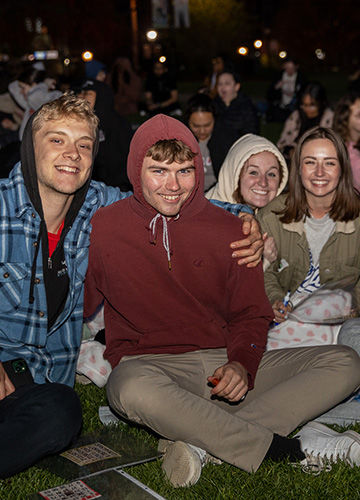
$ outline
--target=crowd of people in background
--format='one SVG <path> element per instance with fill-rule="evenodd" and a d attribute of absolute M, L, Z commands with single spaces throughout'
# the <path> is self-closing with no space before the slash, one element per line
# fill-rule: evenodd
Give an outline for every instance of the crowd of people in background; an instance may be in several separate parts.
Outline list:
<path fill-rule="evenodd" d="M 290 58 L 284 61 L 282 69 L 269 86 L 263 100 L 255 102 L 245 94 L 242 88 L 243 83 L 232 61 L 223 53 L 213 57 L 211 70 L 193 96 L 179 94 L 175 71 L 164 61 L 156 60 L 149 62 L 140 75 L 127 57 L 118 57 L 110 67 L 96 60 L 85 63 L 83 82 L 78 77 L 73 81 L 64 81 L 47 71 L 43 62 L 22 64 L 13 79 L 2 67 L 2 92 L 0 96 L 0 143 L 1 175 L 5 176 L 19 157 L 20 142 L 27 120 L 41 105 L 58 97 L 64 91 L 69 89 L 84 96 L 84 85 L 92 81 L 101 89 L 102 102 L 97 98 L 96 112 L 101 119 L 100 156 L 106 157 L 107 172 L 99 173 L 100 168 L 95 168 L 96 178 L 112 185 L 127 188 L 131 187 L 124 171 L 118 174 L 116 166 L 124 164 L 133 130 L 146 118 L 162 113 L 177 117 L 186 123 L 199 141 L 204 161 L 206 177 L 205 190 L 215 184 L 223 161 L 230 147 L 237 139 L 249 133 L 259 135 L 261 123 L 282 123 L 283 127 L 276 144 L 289 165 L 294 148 L 302 134 L 314 126 L 333 127 L 347 144 L 353 170 L 355 186 L 360 187 L 360 149 L 356 118 L 358 113 L 360 121 L 360 101 L 355 81 L 348 84 L 351 91 L 337 102 L 329 103 L 326 90 L 320 82 L 307 80 L 296 61 Z M 106 93 L 108 110 L 104 112 L 104 97 Z"/>

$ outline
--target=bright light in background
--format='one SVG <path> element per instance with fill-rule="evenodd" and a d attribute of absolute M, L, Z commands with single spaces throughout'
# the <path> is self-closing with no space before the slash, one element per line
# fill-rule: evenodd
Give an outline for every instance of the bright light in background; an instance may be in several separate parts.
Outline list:
<path fill-rule="evenodd" d="M 85 61 L 91 61 L 93 58 L 93 53 L 89 51 L 86 51 L 82 53 L 82 59 Z"/>
<path fill-rule="evenodd" d="M 325 59 L 326 55 L 324 51 L 321 49 L 319 48 L 315 50 L 316 57 L 321 60 Z"/>
<path fill-rule="evenodd" d="M 165 56 L 161 56 L 160 58 L 159 56 L 159 62 L 161 63 L 165 63 L 166 61 L 166 57 Z"/>
<path fill-rule="evenodd" d="M 146 36 L 149 41 L 153 41 L 157 39 L 158 34 L 155 30 L 151 30 L 146 33 Z"/>
<path fill-rule="evenodd" d="M 248 54 L 248 48 L 244 46 L 242 46 L 238 48 L 238 52 L 239 54 L 244 56 Z"/>
<path fill-rule="evenodd" d="M 281 59 L 282 59 L 286 58 L 287 54 L 287 52 L 285 51 L 280 51 L 279 54 L 278 54 Z"/>
<path fill-rule="evenodd" d="M 65 66 L 69 66 L 70 62 L 70 59 L 69 58 L 65 58 L 64 61 L 63 60 Z"/>
<path fill-rule="evenodd" d="M 256 40 L 254 42 L 254 47 L 258 49 L 262 47 L 263 43 L 260 39 Z"/>

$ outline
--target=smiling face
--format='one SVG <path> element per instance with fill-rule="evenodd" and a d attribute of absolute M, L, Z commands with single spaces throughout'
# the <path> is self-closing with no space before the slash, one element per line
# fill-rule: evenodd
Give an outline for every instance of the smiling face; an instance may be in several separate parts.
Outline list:
<path fill-rule="evenodd" d="M 341 174 L 341 169 L 337 153 L 334 144 L 328 139 L 313 139 L 305 143 L 302 148 L 300 160 L 301 170 L 301 178 L 302 184 L 305 190 L 306 198 L 310 208 L 321 205 L 326 208 L 330 208 L 335 197 Z"/>
<path fill-rule="evenodd" d="M 87 121 L 73 118 L 65 118 L 67 119 L 51 120 L 45 121 L 41 128 L 34 135 L 34 149 L 37 175 L 40 195 L 42 199 L 48 199 L 53 195 L 68 197 L 72 195 L 85 184 L 91 172 L 93 147 L 95 138 Z"/>
<path fill-rule="evenodd" d="M 218 79 L 217 87 L 217 91 L 220 97 L 224 102 L 228 106 L 234 98 L 235 99 L 240 88 L 240 83 L 236 82 L 232 74 L 228 73 L 222 73 Z"/>
<path fill-rule="evenodd" d="M 278 161 L 274 154 L 268 151 L 264 151 L 253 155 L 248 159 L 242 170 L 239 181 L 239 185 L 241 196 L 245 203 L 254 208 L 260 208 L 265 206 L 276 196 L 280 182 L 280 166 Z"/>
<path fill-rule="evenodd" d="M 187 161 L 180 163 L 175 162 L 169 163 L 165 161 L 157 161 L 150 157 L 146 156 L 143 161 L 141 176 L 141 184 L 144 197 L 147 202 L 157 211 L 161 214 L 167 217 L 172 217 L 178 214 L 182 206 L 191 194 L 195 186 L 195 169 L 193 160 Z"/>
<path fill-rule="evenodd" d="M 195 111 L 190 115 L 189 120 L 189 126 L 191 130 L 195 136 L 199 141 L 203 141 L 209 138 L 212 134 L 215 122 L 214 116 L 211 112 L 201 111 Z"/>

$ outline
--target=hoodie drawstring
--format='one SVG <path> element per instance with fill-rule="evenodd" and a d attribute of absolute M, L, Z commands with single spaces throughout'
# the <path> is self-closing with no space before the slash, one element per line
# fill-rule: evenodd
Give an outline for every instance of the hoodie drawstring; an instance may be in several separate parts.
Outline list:
<path fill-rule="evenodd" d="M 149 227 L 151 231 L 154 243 L 156 243 L 156 226 L 159 219 L 162 219 L 163 227 L 163 245 L 165 250 L 167 254 L 168 262 L 168 267 L 170 271 L 171 269 L 171 263 L 170 248 L 167 221 L 166 217 L 158 213 L 150 222 Z"/>

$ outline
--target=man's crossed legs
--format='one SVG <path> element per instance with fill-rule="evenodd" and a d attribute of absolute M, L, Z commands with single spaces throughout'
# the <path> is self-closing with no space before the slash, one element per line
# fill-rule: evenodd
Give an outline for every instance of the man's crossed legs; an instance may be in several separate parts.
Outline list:
<path fill-rule="evenodd" d="M 207 377 L 213 374 L 216 368 L 227 362 L 226 349 L 205 350 L 175 355 L 171 354 L 126 356 L 113 371 L 107 385 L 107 392 L 110 404 L 117 412 L 136 422 L 146 425 L 169 440 L 186 442 L 206 450 L 210 454 L 249 472 L 256 471 L 264 458 L 273 440 L 274 434 L 286 436 L 299 426 L 325 411 L 350 394 L 360 385 L 360 358 L 353 350 L 342 346 L 322 346 L 276 350 L 265 352 L 256 377 L 255 386 L 243 402 L 234 404 L 211 398 Z"/>

